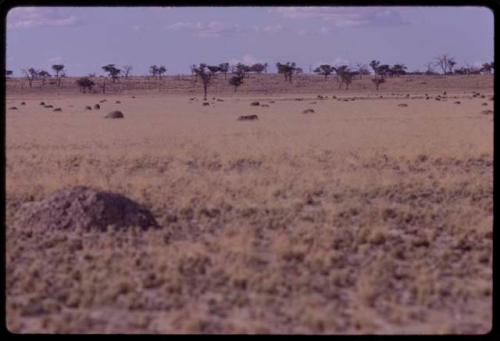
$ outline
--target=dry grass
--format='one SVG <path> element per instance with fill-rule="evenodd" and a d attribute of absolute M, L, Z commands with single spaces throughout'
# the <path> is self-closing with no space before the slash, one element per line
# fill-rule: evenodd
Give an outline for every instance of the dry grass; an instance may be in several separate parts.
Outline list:
<path fill-rule="evenodd" d="M 428 77 L 426 86 L 447 91 L 447 100 L 427 101 L 422 97 L 406 99 L 407 90 L 383 98 L 364 92 L 346 94 L 318 101 L 315 95 L 229 96 L 206 107 L 186 95 L 89 96 L 10 95 L 6 107 L 17 105 L 19 110 L 7 111 L 6 126 L 7 254 L 7 320 L 9 329 L 18 332 L 113 332 L 340 333 L 484 333 L 491 329 L 493 133 L 492 116 L 481 114 L 483 99 L 471 95 L 477 88 L 458 84 L 442 89 Z M 124 194 L 150 208 L 163 230 L 143 232 L 139 230 L 101 233 L 53 233 L 13 227 L 12 222 L 20 203 L 40 199 L 64 186 L 87 185 Z M 126 114 L 123 120 L 105 120 L 103 115 L 118 108 Z M 258 121 L 237 122 L 239 115 L 258 114 Z M 64 109 L 56 113 L 39 105 L 40 100 Z M 316 99 L 314 116 L 301 114 Z M 105 98 L 100 111 L 84 111 Z M 267 108 L 249 106 L 252 101 L 272 104 Z M 491 97 L 492 88 L 480 91 Z M 404 99 L 406 108 L 396 106 Z M 453 104 L 457 96 L 462 105 Z"/>

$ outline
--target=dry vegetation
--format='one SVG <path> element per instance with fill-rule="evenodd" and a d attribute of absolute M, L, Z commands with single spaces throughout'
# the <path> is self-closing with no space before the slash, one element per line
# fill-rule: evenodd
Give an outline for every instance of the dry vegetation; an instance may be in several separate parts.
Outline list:
<path fill-rule="evenodd" d="M 242 333 L 487 333 L 492 325 L 493 114 L 481 113 L 493 109 L 491 76 L 411 77 L 389 80 L 376 93 L 368 80 L 354 81 L 349 91 L 337 90 L 334 81 L 324 82 L 323 77 L 299 76 L 291 86 L 279 76 L 254 77 L 234 94 L 231 87 L 209 91 L 209 106 L 203 106 L 201 85 L 192 92 L 165 94 L 137 90 L 119 95 L 81 94 L 68 88 L 59 95 L 44 90 L 22 91 L 14 87 L 8 88 L 7 106 L 6 127 L 6 190 L 7 194 L 6 267 L 7 325 L 13 332 Z M 132 228 L 122 231 L 47 230 L 15 223 L 22 204 L 41 200 L 60 188 L 83 185 L 123 194 L 149 208 L 162 228 L 147 230 Z M 124 111 L 124 119 L 108 120 L 103 117 L 112 110 Z M 258 115 L 258 120 L 238 121 L 240 115 Z M 62 109 L 59 113 L 39 105 L 41 101 Z M 255 93 L 259 83 L 269 95 Z M 84 110 L 96 104 L 100 102 L 101 110 Z M 182 84 L 173 77 L 165 82 Z M 315 114 L 302 114 L 310 108 Z"/>

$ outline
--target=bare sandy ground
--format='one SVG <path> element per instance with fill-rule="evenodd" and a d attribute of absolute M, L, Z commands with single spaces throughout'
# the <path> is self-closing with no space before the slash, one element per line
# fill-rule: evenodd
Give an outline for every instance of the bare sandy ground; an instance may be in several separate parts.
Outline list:
<path fill-rule="evenodd" d="M 89 94 L 58 95 L 11 92 L 8 97 L 6 118 L 7 262 L 7 321 L 11 332 L 239 333 L 377 333 L 487 333 L 491 327 L 492 249 L 493 114 L 481 113 L 493 109 L 492 87 L 478 76 L 465 85 L 455 84 L 453 91 L 435 85 L 427 101 L 423 92 L 390 87 L 383 93 L 358 90 L 329 92 L 323 101 L 307 91 L 268 95 L 246 93 L 209 96 L 210 106 L 203 106 L 198 89 L 196 95 L 145 93 L 115 95 Z M 77 233 L 33 231 L 30 227 L 13 227 L 14 216 L 22 203 L 42 199 L 59 188 L 82 184 L 126 195 L 150 208 L 163 230 Z M 122 110 L 126 118 L 111 121 L 102 117 L 111 110 Z M 258 121 L 237 121 L 238 116 L 258 114 Z M 62 113 L 39 106 L 40 101 L 62 108 Z M 105 98 L 100 110 L 84 110 Z"/>

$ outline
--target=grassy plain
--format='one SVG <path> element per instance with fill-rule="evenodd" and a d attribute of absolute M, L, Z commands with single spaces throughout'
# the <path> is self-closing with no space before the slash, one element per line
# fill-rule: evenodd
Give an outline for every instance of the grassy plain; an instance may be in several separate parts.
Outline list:
<path fill-rule="evenodd" d="M 201 86 L 187 77 L 166 77 L 161 90 L 130 87 L 111 94 L 81 94 L 69 86 L 62 90 L 8 88 L 6 118 L 6 260 L 7 324 L 13 332 L 262 333 L 378 333 L 486 333 L 492 325 L 493 114 L 481 113 L 494 108 L 492 76 L 437 77 L 413 76 L 390 79 L 376 92 L 369 79 L 354 81 L 351 90 L 338 90 L 334 81 L 314 76 L 301 76 L 291 86 L 276 75 L 253 76 L 236 93 L 220 78 L 209 93 L 210 106 L 202 106 Z M 59 188 L 86 185 L 123 194 L 147 206 L 164 229 L 152 231 L 72 233 L 37 231 L 14 225 L 16 211 L 22 203 L 42 199 Z M 115 120 L 102 118 L 111 110 L 122 110 L 126 118 Z M 259 115 L 256 121 L 237 121 L 238 115 Z M 62 108 L 62 113 L 39 106 L 40 101 Z M 100 110 L 84 110 L 106 98 Z M 310 107 L 315 113 L 303 114 Z"/>

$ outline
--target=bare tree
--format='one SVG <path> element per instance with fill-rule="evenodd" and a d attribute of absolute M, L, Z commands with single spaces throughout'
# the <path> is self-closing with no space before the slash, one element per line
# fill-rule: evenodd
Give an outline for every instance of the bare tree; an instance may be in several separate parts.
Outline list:
<path fill-rule="evenodd" d="M 131 65 L 124 65 L 123 68 L 124 77 L 127 78 L 128 78 L 129 75 L 133 68 Z"/>
<path fill-rule="evenodd" d="M 439 67 L 441 70 L 443 75 L 449 74 L 453 72 L 453 68 L 456 63 L 453 57 L 448 56 L 447 54 L 443 54 L 443 55 L 436 57 L 435 60 L 434 65 Z"/>
<path fill-rule="evenodd" d="M 356 66 L 357 75 L 359 75 L 359 79 L 362 79 L 362 76 L 365 75 L 370 75 L 369 69 L 368 68 L 365 64 L 359 63 L 357 63 Z"/>

